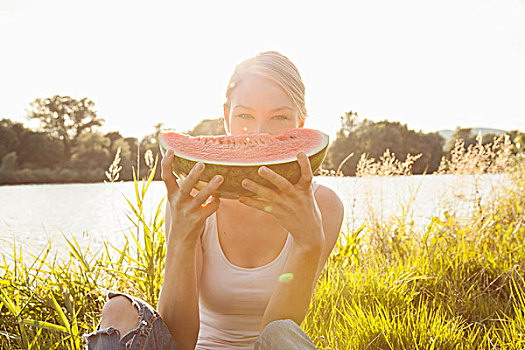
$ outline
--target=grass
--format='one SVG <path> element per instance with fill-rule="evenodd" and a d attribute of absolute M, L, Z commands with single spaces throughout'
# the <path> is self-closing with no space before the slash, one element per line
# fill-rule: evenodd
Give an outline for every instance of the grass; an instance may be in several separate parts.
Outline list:
<path fill-rule="evenodd" d="M 319 280 L 306 318 L 301 326 L 319 349 L 525 349 L 525 343 L 525 169 L 522 160 L 506 169 L 513 184 L 503 195 L 491 199 L 487 206 L 476 200 L 471 204 L 477 208 L 471 217 L 465 218 L 450 212 L 434 218 L 424 230 L 414 229 L 406 219 L 406 210 L 390 220 L 379 222 L 373 216 L 356 231 L 344 226 L 339 240 Z M 98 323 L 107 290 L 121 290 L 137 296 L 156 306 L 162 282 L 165 254 L 162 201 L 153 217 L 146 218 L 142 205 L 157 165 L 151 164 L 148 177 L 140 180 L 135 178 L 135 198 L 127 200 L 131 209 L 128 217 L 135 226 L 131 233 L 133 244 L 127 241 L 124 247 L 116 248 L 107 243 L 101 251 L 93 253 L 81 250 L 74 237 L 65 237 L 69 246 L 70 260 L 63 262 L 49 255 L 51 244 L 37 256 L 25 256 L 21 247 L 13 246 L 10 265 L 4 256 L 0 271 L 0 349 L 79 349 L 85 344 L 81 334 L 92 332 Z"/>
<path fill-rule="evenodd" d="M 523 244 L 525 233 L 522 221 L 518 223 L 512 222 L 502 225 L 503 217 L 495 216 L 485 220 L 484 228 L 474 225 L 468 227 L 456 225 L 452 217 L 446 220 L 435 219 L 418 242 L 401 240 L 395 243 L 390 251 L 379 253 L 375 250 L 363 251 L 363 244 L 355 241 L 358 235 L 350 236 L 349 245 L 338 247 L 338 252 L 333 254 L 319 282 L 310 312 L 305 322 L 306 327 L 320 349 L 503 349 L 512 348 L 521 349 L 525 347 L 524 298 L 523 278 L 525 251 Z"/>

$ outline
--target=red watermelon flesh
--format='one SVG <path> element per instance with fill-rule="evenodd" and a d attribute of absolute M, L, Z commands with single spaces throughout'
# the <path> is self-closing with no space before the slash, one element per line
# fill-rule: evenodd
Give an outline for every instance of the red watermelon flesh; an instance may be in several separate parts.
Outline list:
<path fill-rule="evenodd" d="M 326 154 L 328 143 L 328 136 L 320 131 L 309 129 L 300 128 L 296 129 L 286 129 L 279 135 L 257 134 L 230 136 L 226 135 L 218 136 L 199 136 L 195 137 L 170 131 L 161 132 L 159 142 L 163 155 L 168 148 L 174 151 L 173 171 L 179 178 L 184 179 L 198 161 L 205 163 L 205 169 L 195 187 L 200 190 L 217 174 L 223 175 L 224 180 L 216 194 L 226 198 L 237 198 L 241 196 L 253 196 L 254 194 L 241 186 L 242 179 L 247 178 L 266 186 L 273 187 L 271 183 L 258 174 L 259 167 L 265 165 L 294 184 L 298 181 L 301 175 L 301 171 L 297 161 L 297 153 L 304 152 L 309 158 L 310 163 L 313 173 L 319 168 Z"/>
<path fill-rule="evenodd" d="M 280 135 L 257 134 L 230 136 L 200 136 L 194 137 L 173 132 L 163 134 L 162 138 L 165 148 L 171 149 L 179 156 L 198 161 L 209 162 L 214 164 L 237 165 L 272 164 L 296 160 L 300 151 L 310 154 L 316 153 L 325 146 L 326 135 L 316 130 L 300 128 L 302 129 L 286 129 Z"/>

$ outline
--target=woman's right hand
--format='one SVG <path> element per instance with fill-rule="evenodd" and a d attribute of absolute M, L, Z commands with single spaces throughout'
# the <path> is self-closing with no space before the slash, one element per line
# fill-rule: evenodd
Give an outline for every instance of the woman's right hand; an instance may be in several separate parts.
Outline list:
<path fill-rule="evenodd" d="M 217 175 L 200 191 L 194 196 L 190 193 L 198 181 L 205 167 L 203 163 L 197 163 L 192 169 L 186 178 L 179 185 L 172 169 L 172 165 L 174 157 L 173 151 L 168 150 L 162 159 L 161 166 L 161 176 L 167 188 L 166 226 L 166 242 L 169 247 L 171 241 L 195 246 L 204 228 L 206 218 L 213 214 L 218 208 L 220 203 L 220 198 L 213 195 L 223 182 L 222 176 Z M 212 200 L 204 204 L 211 195 Z"/>

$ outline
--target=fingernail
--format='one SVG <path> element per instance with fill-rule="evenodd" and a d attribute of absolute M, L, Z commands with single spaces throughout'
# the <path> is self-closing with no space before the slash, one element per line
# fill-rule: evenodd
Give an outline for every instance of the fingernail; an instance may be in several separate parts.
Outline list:
<path fill-rule="evenodd" d="M 223 181 L 223 177 L 220 175 L 216 175 L 215 177 L 214 175 L 213 181 L 217 183 L 219 183 Z"/>
<path fill-rule="evenodd" d="M 200 171 L 204 169 L 204 164 L 200 162 L 198 162 L 196 166 L 196 169 Z"/>
<path fill-rule="evenodd" d="M 264 173 L 268 172 L 268 168 L 265 166 L 263 166 L 259 169 Z"/>

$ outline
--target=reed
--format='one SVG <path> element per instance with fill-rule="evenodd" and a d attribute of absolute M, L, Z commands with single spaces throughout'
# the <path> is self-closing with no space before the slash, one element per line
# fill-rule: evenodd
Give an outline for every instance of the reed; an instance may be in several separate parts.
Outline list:
<path fill-rule="evenodd" d="M 502 171 L 509 175 L 512 185 L 475 211 L 467 218 L 448 212 L 433 218 L 428 226 L 421 230 L 415 229 L 408 218 L 410 202 L 397 215 L 384 221 L 372 216 L 364 225 L 356 229 L 345 226 L 317 284 L 309 311 L 301 326 L 319 349 L 523 349 L 525 345 L 525 212 L 525 161 L 509 156 Z M 123 247 L 114 247 L 107 241 L 99 252 L 82 251 L 74 237 L 63 235 L 69 247 L 69 261 L 62 261 L 51 255 L 52 242 L 36 257 L 25 253 L 21 247 L 12 245 L 12 256 L 4 257 L 0 269 L 0 349 L 81 349 L 84 344 L 82 334 L 91 332 L 96 328 L 107 290 L 121 290 L 142 298 L 155 307 L 162 282 L 166 250 L 161 200 L 151 218 L 145 215 L 143 204 L 158 164 L 150 158 L 145 163 L 149 169 L 147 177 L 139 179 L 134 170 L 135 198 L 125 198 L 129 205 L 128 218 L 134 225 Z M 378 176 L 382 164 L 364 169 L 362 174 Z M 400 165 L 391 157 L 387 162 L 391 167 Z"/>

